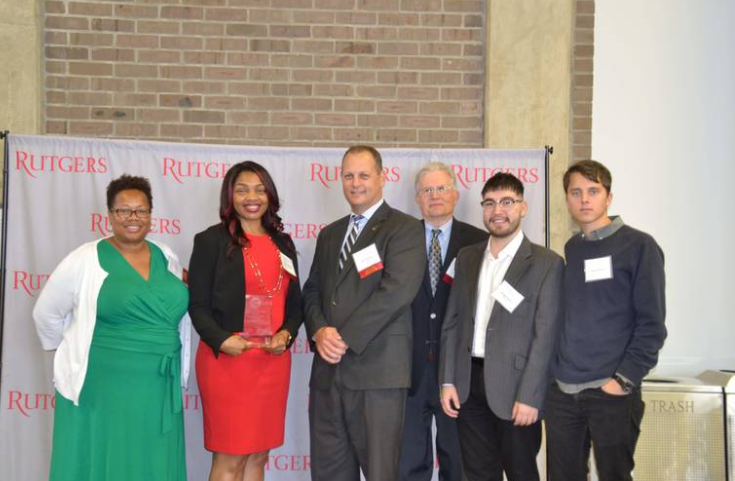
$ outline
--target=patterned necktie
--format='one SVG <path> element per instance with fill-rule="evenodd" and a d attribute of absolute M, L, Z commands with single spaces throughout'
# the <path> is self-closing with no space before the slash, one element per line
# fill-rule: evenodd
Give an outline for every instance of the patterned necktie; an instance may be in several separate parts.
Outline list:
<path fill-rule="evenodd" d="M 353 225 L 351 230 L 344 242 L 340 253 L 339 262 L 339 268 L 340 272 L 343 269 L 344 265 L 347 260 L 353 246 L 359 234 L 359 229 L 358 224 L 364 217 L 361 215 L 353 215 L 352 218 Z"/>
<path fill-rule="evenodd" d="M 439 280 L 439 276 L 441 268 L 441 247 L 438 238 L 442 230 L 438 229 L 432 229 L 432 236 L 429 253 L 429 274 L 432 292 L 432 295 L 435 295 Z"/>

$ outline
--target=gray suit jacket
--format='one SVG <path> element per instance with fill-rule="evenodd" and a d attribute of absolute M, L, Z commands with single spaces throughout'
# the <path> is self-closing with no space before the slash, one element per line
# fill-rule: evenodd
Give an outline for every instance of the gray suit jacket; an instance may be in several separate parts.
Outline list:
<path fill-rule="evenodd" d="M 484 375 L 488 406 L 499 418 L 510 420 L 513 406 L 516 401 L 542 410 L 550 376 L 550 364 L 556 348 L 563 308 L 562 284 L 563 280 L 563 259 L 555 253 L 532 243 L 525 237 L 507 272 L 504 279 L 525 298 L 511 314 L 498 302 L 494 303 L 486 334 Z M 462 249 L 457 256 L 456 273 L 442 330 L 439 378 L 440 384 L 452 384 L 456 387 L 461 404 L 468 398 L 470 386 L 471 354 L 474 332 L 478 282 L 486 241 Z"/>
<path fill-rule="evenodd" d="M 340 219 L 323 229 L 319 234 L 309 277 L 304 286 L 305 322 L 309 340 L 322 327 L 331 326 L 336 328 L 350 348 L 338 364 L 332 366 L 315 353 L 309 387 L 328 390 L 338 369 L 344 386 L 354 389 L 406 388 L 410 387 L 412 331 L 411 303 L 420 287 L 426 263 L 423 226 L 417 219 L 390 207 L 385 202 L 369 220 L 354 244 L 352 252 L 357 252 L 375 243 L 383 264 L 383 269 L 361 279 L 351 256 L 339 272 L 338 259 L 342 244 L 349 222 L 349 216 Z"/>

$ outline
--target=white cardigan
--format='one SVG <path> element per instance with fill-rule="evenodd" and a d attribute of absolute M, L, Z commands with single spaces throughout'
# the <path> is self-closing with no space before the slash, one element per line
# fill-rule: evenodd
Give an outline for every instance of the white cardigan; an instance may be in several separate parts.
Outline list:
<path fill-rule="evenodd" d="M 100 265 L 97 252 L 97 244 L 103 239 L 84 244 L 66 256 L 54 270 L 43 289 L 34 307 L 33 317 L 42 346 L 47 350 L 57 349 L 54 359 L 54 384 L 59 393 L 77 405 L 86 375 L 90 348 L 96 321 L 98 296 L 107 274 Z M 190 366 L 190 356 L 191 322 L 187 312 L 179 324 L 180 339 L 182 344 L 181 357 L 181 382 L 183 387 L 187 389 Z M 168 270 L 181 279 L 182 270 L 177 257 L 169 247 L 161 243 L 150 241 L 160 248 L 168 261 Z"/>

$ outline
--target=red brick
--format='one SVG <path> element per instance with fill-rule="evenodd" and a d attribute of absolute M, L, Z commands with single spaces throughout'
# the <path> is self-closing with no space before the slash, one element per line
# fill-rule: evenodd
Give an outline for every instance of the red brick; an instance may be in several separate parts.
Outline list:
<path fill-rule="evenodd" d="M 165 6 L 160 8 L 160 18 L 166 18 L 188 20 L 204 19 L 204 9 L 200 7 L 193 7 L 185 6 L 187 7 L 173 6 Z"/>
<path fill-rule="evenodd" d="M 135 88 L 135 82 L 133 79 L 121 78 L 92 78 L 90 90 L 118 92 L 132 92 Z"/>
<path fill-rule="evenodd" d="M 340 98 L 335 100 L 322 98 L 315 99 L 311 98 L 295 98 L 291 100 L 292 110 L 321 111 L 331 111 L 333 104 L 339 102 Z"/>
<path fill-rule="evenodd" d="M 68 2 L 68 13 L 73 15 L 90 16 L 110 16 L 112 12 L 112 6 L 108 4 L 94 3 L 87 2 L 83 3 L 75 2 Z"/>
<path fill-rule="evenodd" d="M 174 109 L 144 109 L 137 109 L 137 119 L 144 122 L 166 122 L 175 123 L 181 121 L 181 111 Z"/>
<path fill-rule="evenodd" d="M 175 35 L 180 33 L 180 28 L 181 24 L 179 22 L 159 21 L 153 21 L 139 20 L 136 24 L 136 32 L 142 34 L 150 33 L 151 34 L 158 34 Z"/>
<path fill-rule="evenodd" d="M 160 133 L 162 136 L 175 137 L 185 139 L 197 138 L 202 136 L 203 130 L 203 125 L 169 124 L 160 124 Z"/>
<path fill-rule="evenodd" d="M 203 78 L 214 80 L 244 80 L 247 75 L 247 69 L 242 67 L 205 67 L 205 77 Z"/>
<path fill-rule="evenodd" d="M 376 47 L 375 43 L 359 42 L 336 42 L 335 47 L 335 51 L 340 54 L 374 54 L 376 51 Z"/>
<path fill-rule="evenodd" d="M 90 118 L 90 111 L 89 107 L 75 106 L 47 106 L 45 112 L 47 118 L 54 119 L 72 119 L 77 120 Z"/>
<path fill-rule="evenodd" d="M 371 143 L 375 138 L 375 133 L 373 129 L 367 128 L 359 128 L 352 127 L 348 128 L 334 128 L 334 139 L 355 144 L 358 143 Z"/>
<path fill-rule="evenodd" d="M 61 1 L 44 1 L 43 4 L 43 10 L 45 15 L 52 14 L 61 14 L 66 13 L 65 3 Z"/>
<path fill-rule="evenodd" d="M 462 74 L 458 72 L 421 72 L 420 77 L 420 85 L 457 85 L 461 83 L 462 79 Z"/>
<path fill-rule="evenodd" d="M 262 112 L 227 112 L 227 122 L 230 123 L 246 125 L 263 125 L 269 123 L 269 113 L 261 111 Z"/>
<path fill-rule="evenodd" d="M 396 98 L 396 87 L 392 85 L 383 85 L 375 86 L 365 85 L 367 86 L 358 85 L 355 90 L 355 94 L 357 97 L 378 98 Z"/>
<path fill-rule="evenodd" d="M 378 24 L 383 26 L 392 25 L 403 27 L 418 26 L 420 22 L 420 15 L 416 13 L 379 13 Z"/>
<path fill-rule="evenodd" d="M 324 127 L 297 127 L 292 129 L 293 135 L 292 137 L 308 140 L 331 140 L 331 129 Z"/>
<path fill-rule="evenodd" d="M 260 51 L 271 52 L 290 52 L 290 41 L 286 40 L 262 39 L 253 39 L 249 41 L 250 50 L 256 52 Z"/>
<path fill-rule="evenodd" d="M 67 122 L 63 121 L 47 121 L 45 127 L 45 133 L 48 134 L 64 135 L 67 134 Z"/>
<path fill-rule="evenodd" d="M 348 114 L 327 113 L 325 114 L 316 114 L 315 119 L 315 123 L 319 125 L 338 126 L 352 126 L 356 125 L 356 116 Z"/>
<path fill-rule="evenodd" d="M 224 25 L 220 23 L 202 22 L 185 22 L 183 25 L 183 34 L 187 35 L 210 36 L 223 36 L 225 30 Z"/>
<path fill-rule="evenodd" d="M 223 138 L 234 138 L 247 136 L 247 131 L 245 126 L 235 125 L 205 125 L 204 132 L 204 137 Z"/>
<path fill-rule="evenodd" d="M 67 74 L 67 69 L 68 63 L 64 61 L 52 61 L 48 60 L 44 63 L 45 73 L 48 74 Z"/>
<path fill-rule="evenodd" d="M 396 40 L 398 37 L 398 29 L 394 27 L 389 27 L 375 26 L 377 27 L 361 28 L 357 28 L 355 32 L 355 40 L 367 40 L 384 41 Z"/>
<path fill-rule="evenodd" d="M 131 49 L 101 48 L 92 49 L 92 60 L 99 61 L 108 61 L 135 62 L 135 50 Z"/>
<path fill-rule="evenodd" d="M 426 57 L 402 57 L 400 63 L 401 69 L 410 70 L 440 70 L 441 66 L 440 59 L 436 58 Z"/>
<path fill-rule="evenodd" d="M 371 114 L 373 115 L 358 115 L 358 126 L 365 127 L 374 127 L 381 128 L 396 127 L 398 124 L 398 120 L 399 116 L 397 115 Z"/>
<path fill-rule="evenodd" d="M 590 1 L 586 1 L 576 0 L 576 9 L 577 15 L 582 15 L 584 14 L 589 15 L 593 15 L 595 12 L 595 4 L 594 0 Z"/>
<path fill-rule="evenodd" d="M 202 123 L 219 124 L 224 123 L 225 117 L 224 112 L 201 110 L 187 110 L 183 112 L 184 122 L 191 123 Z"/>
<path fill-rule="evenodd" d="M 465 0 L 444 0 L 444 7 L 445 11 L 470 12 L 482 12 L 485 6 L 485 2 L 480 0 L 471 1 Z"/>
<path fill-rule="evenodd" d="M 158 67 L 154 65 L 149 65 L 133 63 L 128 64 L 118 63 L 115 66 L 115 76 L 125 78 L 133 77 L 140 78 L 156 78 L 158 75 Z"/>
<path fill-rule="evenodd" d="M 313 38 L 334 40 L 341 39 L 352 39 L 354 36 L 354 28 L 345 26 L 312 26 L 311 29 Z"/>
<path fill-rule="evenodd" d="M 45 58 L 61 59 L 86 60 L 88 59 L 88 48 L 75 47 L 71 48 L 67 47 L 45 47 Z"/>
<path fill-rule="evenodd" d="M 231 36 L 256 37 L 264 37 L 268 34 L 267 30 L 268 30 L 267 26 L 262 25 L 244 24 L 226 24 L 226 35 Z"/>
<path fill-rule="evenodd" d="M 52 16 L 46 16 L 44 23 L 45 28 L 49 30 L 89 30 L 89 23 L 88 19 L 84 17 Z"/>
<path fill-rule="evenodd" d="M 574 53 L 575 57 L 588 57 L 590 58 L 594 56 L 594 46 L 590 45 L 576 45 L 574 48 Z"/>
<path fill-rule="evenodd" d="M 128 108 L 106 107 L 97 107 L 91 109 L 91 118 L 96 119 L 120 121 L 128 121 L 135 120 L 135 110 Z"/>
<path fill-rule="evenodd" d="M 69 73 L 73 75 L 105 76 L 113 75 L 113 65 L 108 63 L 84 62 L 69 62 Z"/>
<path fill-rule="evenodd" d="M 377 79 L 377 72 L 373 72 L 362 70 L 335 71 L 335 81 L 338 83 L 356 83 L 365 85 L 366 84 L 375 84 Z"/>
<path fill-rule="evenodd" d="M 397 57 L 375 56 L 358 57 L 358 68 L 371 70 L 376 69 L 388 69 L 392 70 L 398 68 L 399 59 Z"/>
<path fill-rule="evenodd" d="M 52 89 L 75 90 L 85 90 L 89 89 L 90 82 L 90 78 L 78 77 L 59 76 L 51 75 L 46 75 L 45 80 L 45 84 L 46 88 Z M 93 81 L 98 80 L 104 80 L 99 78 L 94 78 Z"/>
<path fill-rule="evenodd" d="M 306 112 L 274 112 L 271 116 L 271 123 L 275 125 L 311 125 L 314 121 L 314 115 Z"/>
<path fill-rule="evenodd" d="M 68 92 L 67 101 L 70 105 L 87 105 L 94 106 L 109 105 L 113 96 L 109 93 L 101 92 Z"/>
<path fill-rule="evenodd" d="M 204 98 L 204 107 L 208 109 L 225 110 L 244 110 L 247 104 L 247 100 L 245 97 L 227 96 L 208 96 Z"/>
<path fill-rule="evenodd" d="M 382 101 L 377 103 L 377 113 L 400 114 L 412 114 L 417 112 L 417 102 L 407 101 Z"/>
<path fill-rule="evenodd" d="M 349 85 L 315 85 L 314 91 L 314 95 L 318 96 L 337 97 L 344 97 L 348 96 L 350 97 L 354 96 L 354 90 L 353 86 Z"/>
<path fill-rule="evenodd" d="M 115 136 L 122 137 L 147 138 L 156 137 L 158 134 L 158 123 L 115 123 L 114 128 Z"/>
<path fill-rule="evenodd" d="M 143 79 L 137 80 L 137 90 L 140 92 L 147 92 L 158 93 L 167 92 L 176 93 L 181 91 L 181 82 L 177 80 L 163 80 L 157 79 L 153 80 Z"/>
<path fill-rule="evenodd" d="M 337 12 L 335 23 L 341 25 L 378 25 L 378 17 L 376 13 L 362 12 Z"/>
<path fill-rule="evenodd" d="M 483 120 L 480 116 L 462 117 L 452 117 L 446 116 L 441 118 L 441 127 L 445 129 L 482 129 L 483 125 Z"/>
<path fill-rule="evenodd" d="M 458 132 L 454 130 L 429 130 L 423 129 L 419 131 L 419 141 L 425 142 L 438 143 L 445 143 L 449 142 L 454 143 L 458 142 L 459 138 Z"/>
<path fill-rule="evenodd" d="M 311 40 L 295 40 L 291 43 L 293 52 L 316 53 L 335 53 L 335 41 Z"/>
<path fill-rule="evenodd" d="M 416 138 L 416 129 L 378 129 L 376 133 L 376 140 L 380 142 L 415 142 Z"/>
<path fill-rule="evenodd" d="M 203 45 L 203 41 L 201 38 L 191 37 L 171 37 L 163 36 L 160 38 L 161 48 L 168 49 L 193 50 L 201 49 Z"/>
<path fill-rule="evenodd" d="M 70 33 L 69 37 L 71 45 L 79 45 L 97 47 L 112 46 L 114 38 L 112 34 L 88 33 Z"/>
<path fill-rule="evenodd" d="M 202 105 L 202 97 L 197 95 L 193 95 L 179 94 L 175 95 L 167 94 L 161 94 L 158 99 L 161 107 L 193 108 L 200 108 Z"/>
<path fill-rule="evenodd" d="M 126 106 L 139 106 L 144 107 L 146 106 L 151 107 L 156 106 L 156 102 L 157 98 L 155 94 L 145 93 L 136 93 L 120 92 L 114 94 L 112 103 L 115 105 Z"/>
<path fill-rule="evenodd" d="M 240 8 L 207 8 L 204 13 L 206 20 L 217 21 L 221 21 L 234 22 L 232 21 L 244 22 L 248 20 L 248 10 Z"/>
<path fill-rule="evenodd" d="M 66 92 L 60 91 L 47 90 L 45 96 L 47 105 L 54 104 L 62 104 L 66 103 Z"/>
<path fill-rule="evenodd" d="M 402 11 L 418 11 L 423 12 L 442 11 L 442 2 L 439 0 L 404 0 L 400 2 Z"/>
<path fill-rule="evenodd" d="M 421 26 L 442 27 L 460 27 L 463 23 L 463 17 L 459 14 L 451 14 L 443 13 L 439 14 L 429 13 L 421 14 Z"/>
<path fill-rule="evenodd" d="M 163 64 L 168 63 L 180 63 L 180 58 L 181 54 L 179 51 L 167 50 L 161 50 L 158 49 L 154 50 L 138 50 L 138 62 L 147 63 Z"/>
<path fill-rule="evenodd" d="M 135 28 L 135 22 L 131 20 L 123 20 L 107 18 L 93 18 L 91 22 L 91 30 L 101 31 L 124 32 L 134 32 Z"/>
<path fill-rule="evenodd" d="M 79 135 L 102 136 L 111 135 L 113 131 L 113 124 L 109 122 L 104 122 L 96 121 L 92 122 L 72 121 L 69 124 L 69 134 L 74 135 Z"/>
<path fill-rule="evenodd" d="M 298 38 L 311 38 L 311 27 L 300 25 L 269 25 L 269 32 L 270 36 L 275 37 Z"/>
<path fill-rule="evenodd" d="M 381 55 L 419 55 L 419 43 L 394 42 L 390 42 L 388 43 L 380 43 L 377 54 Z"/>
<path fill-rule="evenodd" d="M 227 93 L 231 95 L 260 96 L 270 95 L 270 87 L 268 83 L 262 82 L 258 83 L 254 82 L 228 82 L 227 87 Z"/>
<path fill-rule="evenodd" d="M 184 81 L 183 86 L 183 91 L 187 93 L 217 94 L 222 94 L 225 90 L 225 85 L 222 83 L 218 83 L 207 81 Z"/>
<path fill-rule="evenodd" d="M 443 87 L 441 90 L 441 100 L 473 100 L 481 98 L 482 94 L 482 90 L 474 87 Z"/>
<path fill-rule="evenodd" d="M 313 56 L 293 54 L 295 55 L 283 54 L 273 54 L 271 57 L 271 65 L 275 67 L 304 68 L 309 68 L 313 67 Z"/>
<path fill-rule="evenodd" d="M 185 51 L 183 54 L 183 60 L 185 64 L 219 64 L 223 65 L 227 63 L 227 57 L 224 52 L 190 51 Z"/>
<path fill-rule="evenodd" d="M 315 56 L 314 63 L 315 67 L 320 68 L 350 68 L 354 67 L 355 63 L 355 59 L 352 55 L 330 56 Z"/>
<path fill-rule="evenodd" d="M 147 48 L 159 48 L 159 37 L 152 35 L 128 34 L 118 34 L 116 40 L 116 45 L 120 47 Z"/>
<path fill-rule="evenodd" d="M 450 115 L 456 115 L 460 113 L 460 106 L 456 102 L 436 101 L 431 102 L 422 102 L 420 106 L 420 113 L 423 114 Z"/>
<path fill-rule="evenodd" d="M 209 6 L 223 6 L 227 4 L 227 0 L 182 0 L 182 4 L 200 5 Z"/>
<path fill-rule="evenodd" d="M 289 99 L 280 97 L 270 97 L 260 98 L 254 97 L 248 99 L 248 108 L 252 110 L 289 110 Z"/>
<path fill-rule="evenodd" d="M 126 5 L 120 4 L 115 6 L 115 17 L 140 18 L 158 18 L 158 8 L 154 6 L 132 5 Z"/>
<path fill-rule="evenodd" d="M 480 42 L 483 40 L 484 30 L 479 28 L 473 29 L 463 28 L 461 29 L 446 29 L 441 31 L 441 40 L 446 41 L 473 41 Z"/>
<path fill-rule="evenodd" d="M 68 44 L 68 35 L 66 32 L 48 31 L 44 33 L 44 41 L 45 45 L 64 45 Z"/>
<path fill-rule="evenodd" d="M 196 66 L 180 65 L 182 66 L 162 65 L 159 69 L 161 78 L 178 79 L 202 79 L 202 67 Z"/>
<path fill-rule="evenodd" d="M 303 10 L 296 10 L 291 12 L 294 23 L 301 24 L 331 24 L 335 23 L 335 12 L 327 11 Z"/>
<path fill-rule="evenodd" d="M 290 138 L 289 131 L 289 127 L 281 126 L 249 126 L 247 129 L 247 137 L 252 139 L 275 140 Z"/>

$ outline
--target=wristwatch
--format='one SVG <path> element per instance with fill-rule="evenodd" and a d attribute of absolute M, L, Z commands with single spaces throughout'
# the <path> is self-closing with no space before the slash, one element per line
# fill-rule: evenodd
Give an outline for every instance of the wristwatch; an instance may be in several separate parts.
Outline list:
<path fill-rule="evenodd" d="M 628 394 L 632 392 L 635 386 L 633 383 L 624 378 L 618 374 L 616 374 L 613 378 L 619 385 L 624 393 Z"/>

